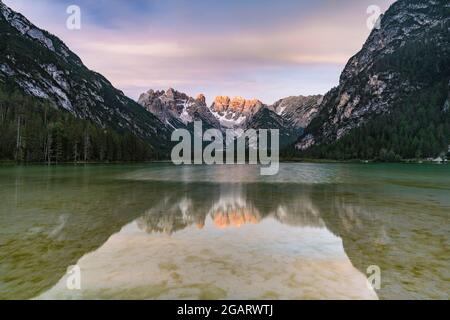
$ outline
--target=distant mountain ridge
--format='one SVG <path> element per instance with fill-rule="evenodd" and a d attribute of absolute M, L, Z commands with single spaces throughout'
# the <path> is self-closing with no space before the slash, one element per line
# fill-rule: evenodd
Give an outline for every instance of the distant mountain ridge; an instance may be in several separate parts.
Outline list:
<path fill-rule="evenodd" d="M 210 107 L 207 106 L 205 96 L 201 94 L 194 98 L 170 88 L 165 91 L 155 91 L 151 89 L 140 96 L 138 102 L 162 121 L 168 123 L 174 128 L 188 128 L 195 121 L 202 121 L 207 128 L 214 128 L 224 131 L 228 130 L 267 129 L 276 129 L 280 130 L 283 145 L 295 142 L 305 128 L 318 113 L 322 95 L 306 97 L 302 96 L 283 99 L 270 106 L 265 104 L 258 99 L 246 99 L 242 97 L 217 96 Z"/>
<path fill-rule="evenodd" d="M 150 112 L 155 115 L 158 119 L 167 124 L 173 129 L 186 128 L 194 121 L 201 121 L 212 128 L 220 128 L 220 123 L 213 115 L 206 105 L 206 100 L 204 95 L 200 94 L 195 98 L 190 97 L 183 93 L 177 91 L 170 87 L 167 91 L 158 91 L 150 90 L 140 95 L 138 102 Z"/>

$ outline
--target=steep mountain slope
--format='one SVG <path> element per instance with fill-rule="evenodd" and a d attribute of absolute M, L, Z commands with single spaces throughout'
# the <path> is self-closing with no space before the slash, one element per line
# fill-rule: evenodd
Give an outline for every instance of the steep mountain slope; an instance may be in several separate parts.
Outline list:
<path fill-rule="evenodd" d="M 280 115 L 279 115 L 268 108 L 263 108 L 246 121 L 243 126 L 244 130 L 253 129 L 257 130 L 262 129 L 275 129 L 279 130 L 280 140 L 280 147 L 283 148 L 295 142 L 298 138 L 303 129 L 295 127 L 287 120 Z"/>
<path fill-rule="evenodd" d="M 10 92 L 18 90 L 30 96 L 49 101 L 56 107 L 66 111 L 79 118 L 89 120 L 104 128 L 109 127 L 119 132 L 130 132 L 150 144 L 155 150 L 165 147 L 168 140 L 170 140 L 169 131 L 162 122 L 135 102 L 113 87 L 109 81 L 99 74 L 86 68 L 80 59 L 60 40 L 47 32 L 36 27 L 20 14 L 13 11 L 0 1 L 0 84 Z"/>
<path fill-rule="evenodd" d="M 288 97 L 280 100 L 274 103 L 274 104 L 268 108 L 273 111 L 277 114 L 284 118 L 293 128 L 302 129 L 306 128 L 317 115 L 319 113 L 321 104 L 323 100 L 323 96 L 319 95 L 314 96 L 300 96 Z"/>
<path fill-rule="evenodd" d="M 321 157 L 330 157 L 347 158 L 358 157 L 373 158 L 383 153 L 390 152 L 404 158 L 417 155 L 432 156 L 449 143 L 448 114 L 444 113 L 442 107 L 448 94 L 448 85 L 450 77 L 450 6 L 447 0 L 422 1 L 416 0 L 400 0 L 393 4 L 382 18 L 380 29 L 374 29 L 360 52 L 350 59 L 341 76 L 339 87 L 331 90 L 324 98 L 318 115 L 307 128 L 296 146 L 303 154 Z M 430 148 L 425 147 L 426 140 L 432 140 L 436 145 Z M 418 142 L 413 143 L 416 137 Z"/>

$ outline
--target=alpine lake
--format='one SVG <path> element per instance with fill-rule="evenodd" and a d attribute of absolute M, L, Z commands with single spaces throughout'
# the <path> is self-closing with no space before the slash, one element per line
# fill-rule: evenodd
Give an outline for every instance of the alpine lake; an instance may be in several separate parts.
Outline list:
<path fill-rule="evenodd" d="M 176 166 L 166 163 L 128 165 L 0 166 L 0 299 L 450 299 L 450 165 L 424 164 L 327 164 L 283 163 L 277 176 L 261 176 L 258 166 Z M 79 273 L 78 288 L 69 286 L 75 265 Z"/>

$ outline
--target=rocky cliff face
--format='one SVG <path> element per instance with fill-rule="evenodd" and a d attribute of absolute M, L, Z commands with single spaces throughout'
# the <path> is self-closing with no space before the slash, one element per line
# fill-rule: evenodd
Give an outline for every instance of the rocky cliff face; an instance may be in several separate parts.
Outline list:
<path fill-rule="evenodd" d="M 168 130 L 164 124 L 134 101 L 128 98 L 120 91 L 114 88 L 108 80 L 101 75 L 85 67 L 79 57 L 72 52 L 61 40 L 45 31 L 36 27 L 23 16 L 15 12 L 0 2 L 0 83 L 10 90 L 19 90 L 29 95 L 52 102 L 55 107 L 66 110 L 77 117 L 90 120 L 103 127 L 110 127 L 119 131 L 131 132 L 150 143 L 153 147 L 158 148 L 165 145 L 170 138 Z"/>
<path fill-rule="evenodd" d="M 280 147 L 283 148 L 295 142 L 301 134 L 303 129 L 293 126 L 289 120 L 267 108 L 263 108 L 251 117 L 244 123 L 243 128 L 245 130 L 252 129 L 256 130 L 263 129 L 274 129 L 279 130 L 280 141 Z"/>
<path fill-rule="evenodd" d="M 263 108 L 266 107 L 262 102 L 256 99 L 247 100 L 241 97 L 235 97 L 231 98 L 227 96 L 219 96 L 215 98 L 215 99 L 210 109 L 215 116 L 219 120 L 223 127 L 229 128 L 238 127 L 242 126 L 244 122 L 250 118 Z"/>
<path fill-rule="evenodd" d="M 256 98 L 250 100 L 239 97 L 217 96 L 211 106 L 207 108 L 205 95 L 200 94 L 195 99 L 173 89 L 169 89 L 165 91 L 158 91 L 150 90 L 140 96 L 139 103 L 173 129 L 183 128 L 192 129 L 193 121 L 202 121 L 204 128 L 215 128 L 222 131 L 233 130 L 238 135 L 242 130 L 255 129 L 278 129 L 280 134 L 280 144 L 282 148 L 295 143 L 299 136 L 303 133 L 303 129 L 316 117 L 320 109 L 320 104 L 323 97 L 319 95 L 306 97 L 302 96 L 285 98 L 270 106 L 266 105 Z"/>
<path fill-rule="evenodd" d="M 141 95 L 138 102 L 148 110 L 155 115 L 163 122 L 169 125 L 173 128 L 180 128 L 187 127 L 195 121 L 202 121 L 209 127 L 216 128 L 220 128 L 220 123 L 213 115 L 206 104 L 206 99 L 204 95 L 200 93 L 195 99 L 185 94 L 170 88 L 166 91 L 159 91 L 149 90 L 148 92 Z"/>
<path fill-rule="evenodd" d="M 139 103 L 165 123 L 169 124 L 173 128 L 183 128 L 188 127 L 195 121 L 201 120 L 206 127 L 215 128 L 224 131 L 230 129 L 234 130 L 245 129 L 279 129 L 283 146 L 295 142 L 304 129 L 318 113 L 322 96 L 294 97 L 283 99 L 269 107 L 256 98 L 250 100 L 239 97 L 217 96 L 211 106 L 207 108 L 205 95 L 201 94 L 194 98 L 170 88 L 166 91 L 158 91 L 150 90 L 139 97 Z"/>
<path fill-rule="evenodd" d="M 185 94 L 171 88 L 166 91 L 158 91 L 150 90 L 140 96 L 138 102 L 157 117 L 164 123 L 168 123 L 171 127 L 182 128 L 200 120 L 208 127 L 215 128 L 223 130 L 228 129 L 236 129 L 243 128 L 246 122 L 249 120 L 262 109 L 268 107 L 258 100 L 249 100 L 239 97 L 230 98 L 226 96 L 222 96 L 216 97 L 212 105 L 209 108 L 206 103 L 206 98 L 203 94 L 199 94 L 195 99 Z"/>
<path fill-rule="evenodd" d="M 400 0 L 394 3 L 381 20 L 381 29 L 374 29 L 360 52 L 350 59 L 341 76 L 340 83 L 338 87 L 331 90 L 324 98 L 317 117 L 306 130 L 305 134 L 296 145 L 298 149 L 305 150 L 316 144 L 329 144 L 337 141 L 348 134 L 352 129 L 357 128 L 382 114 L 390 113 L 396 104 L 401 104 L 404 97 L 415 93 L 430 86 L 432 82 L 445 80 L 449 73 L 449 32 L 448 25 L 450 17 L 450 6 L 447 0 L 432 0 L 426 1 L 420 0 Z M 428 58 L 419 53 L 418 45 L 427 49 Z M 430 58 L 429 53 L 435 55 Z"/>
<path fill-rule="evenodd" d="M 290 126 L 299 129 L 306 128 L 320 111 L 320 107 L 323 100 L 323 96 L 319 95 L 313 96 L 301 96 L 289 97 L 282 99 L 278 101 L 269 108 L 282 117 L 288 122 Z"/>

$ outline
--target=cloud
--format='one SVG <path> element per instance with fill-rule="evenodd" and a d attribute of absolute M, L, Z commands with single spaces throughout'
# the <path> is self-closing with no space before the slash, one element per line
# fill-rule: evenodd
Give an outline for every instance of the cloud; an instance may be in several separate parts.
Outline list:
<path fill-rule="evenodd" d="M 386 9 L 391 0 L 336 1 L 332 0 L 305 1 L 299 0 L 283 0 L 275 2 L 267 0 L 228 1 L 140 0 L 131 1 L 119 0 L 78 1 L 54 0 L 4 0 L 7 4 L 22 12 L 34 22 L 63 39 L 82 59 L 88 67 L 105 75 L 115 85 L 134 98 L 150 88 L 160 89 L 171 86 L 195 95 L 197 90 L 211 96 L 217 93 L 261 98 L 270 103 L 286 95 L 324 93 L 337 83 L 340 72 L 349 58 L 358 51 L 369 33 L 366 26 L 366 7 L 374 2 L 379 2 L 381 9 Z M 73 3 L 81 6 L 83 19 L 81 31 L 70 31 L 65 28 L 66 6 Z"/>

